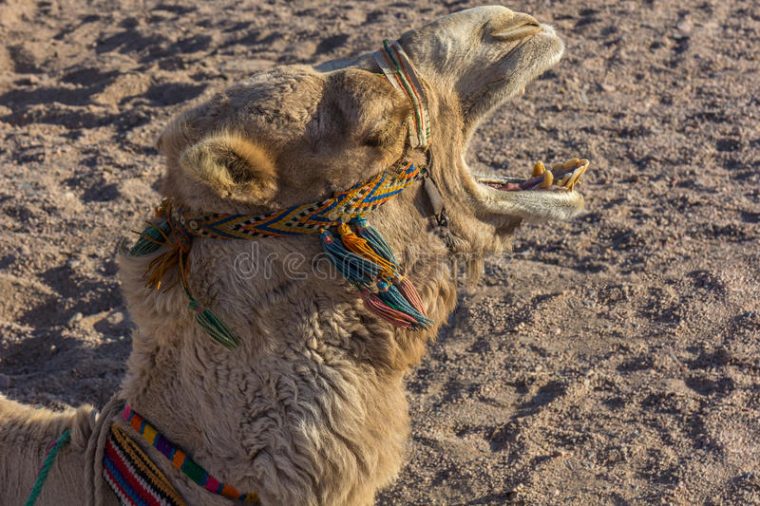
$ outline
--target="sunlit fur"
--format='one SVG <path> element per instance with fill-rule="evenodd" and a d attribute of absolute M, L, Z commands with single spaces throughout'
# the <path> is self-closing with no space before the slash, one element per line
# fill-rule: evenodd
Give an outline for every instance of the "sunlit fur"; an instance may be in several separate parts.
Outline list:
<path fill-rule="evenodd" d="M 215 475 L 244 490 L 257 490 L 265 504 L 332 505 L 370 505 L 378 489 L 393 480 L 402 465 L 409 426 L 403 379 L 455 307 L 456 289 L 450 258 L 453 252 L 476 265 L 483 255 L 499 251 L 522 219 L 566 218 L 576 213 L 583 199 L 554 192 L 484 192 L 469 173 L 464 158 L 470 136 L 483 118 L 560 58 L 564 47 L 551 29 L 502 7 L 486 7 L 460 12 L 403 35 L 400 41 L 417 67 L 428 94 L 432 128 L 432 174 L 440 189 L 450 220 L 451 237 L 448 245 L 430 229 L 427 199 L 417 186 L 368 216 L 396 251 L 420 292 L 434 327 L 422 332 L 398 330 L 372 316 L 342 280 L 320 280 L 304 265 L 296 268 L 290 263 L 297 253 L 309 261 L 321 250 L 315 237 L 245 241 L 197 240 L 192 248 L 190 287 L 241 339 L 241 346 L 232 352 L 214 343 L 194 321 L 180 287 L 158 292 L 146 288 L 143 276 L 151 259 L 120 256 L 120 277 L 131 315 L 138 327 L 121 393 L 144 416 Z M 162 193 L 194 212 L 258 212 L 316 200 L 367 179 L 404 158 L 424 162 L 425 156 L 406 147 L 405 119 L 410 113 L 409 103 L 381 75 L 368 54 L 314 69 L 295 65 L 260 73 L 176 118 L 157 143 L 168 164 Z M 0 399 L 0 504 L 16 504 L 30 487 L 45 445 L 67 425 L 87 433 L 89 409 L 60 414 L 24 408 Z M 80 466 L 82 444 L 67 448 L 53 472 L 40 504 L 79 505 L 76 494 L 88 486 L 66 474 Z M 187 481 L 154 452 L 153 457 L 191 504 L 228 504 Z"/>

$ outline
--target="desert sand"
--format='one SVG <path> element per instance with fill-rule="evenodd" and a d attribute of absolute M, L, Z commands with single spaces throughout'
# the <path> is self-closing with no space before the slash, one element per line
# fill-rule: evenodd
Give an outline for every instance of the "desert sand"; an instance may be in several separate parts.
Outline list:
<path fill-rule="evenodd" d="M 587 214 L 571 223 L 526 224 L 517 231 L 513 252 L 489 261 L 477 286 L 463 288 L 458 311 L 408 382 L 414 429 L 407 463 L 397 483 L 379 496 L 378 505 L 595 504 L 760 504 L 760 21 L 760 4 L 752 0 L 614 1 L 530 1 L 508 4 L 554 25 L 568 43 L 565 60 L 481 127 L 468 158 L 472 166 L 514 175 L 528 174 L 534 160 L 557 161 L 579 155 L 593 162 L 580 187 L 587 200 Z M 297 1 L 123 2 L 48 0 L 0 0 L 0 392 L 16 400 L 53 407 L 83 403 L 102 405 L 119 384 L 130 347 L 131 324 L 115 276 L 114 251 L 119 240 L 132 235 L 159 200 L 156 190 L 163 164 L 153 146 L 160 130 L 176 111 L 258 70 L 293 63 L 313 64 L 380 47 L 381 42 L 435 17 L 482 2 Z"/>

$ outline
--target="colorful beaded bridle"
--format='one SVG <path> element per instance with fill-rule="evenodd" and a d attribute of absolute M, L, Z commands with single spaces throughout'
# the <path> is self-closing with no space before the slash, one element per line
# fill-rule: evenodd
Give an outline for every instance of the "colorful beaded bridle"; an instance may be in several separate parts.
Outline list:
<path fill-rule="evenodd" d="M 370 179 L 318 202 L 299 205 L 261 215 L 211 213 L 199 216 L 190 216 L 167 200 L 157 210 L 155 220 L 143 230 L 137 242 L 128 253 L 133 256 L 143 256 L 162 251 L 150 262 L 146 275 L 147 285 L 158 290 L 169 269 L 177 268 L 179 281 L 189 299 L 189 306 L 202 328 L 218 342 L 230 348 L 239 345 L 239 339 L 210 309 L 193 296 L 189 288 L 190 252 L 194 238 L 227 239 L 250 239 L 319 234 L 324 253 L 343 277 L 358 290 L 366 308 L 379 317 L 398 327 L 415 330 L 430 327 L 433 322 L 427 316 L 421 299 L 413 284 L 405 275 L 394 253 L 377 229 L 368 224 L 365 215 L 397 196 L 410 186 L 426 176 L 426 170 L 409 162 L 401 162 Z M 427 149 L 430 137 L 429 118 L 425 93 L 412 63 L 398 42 L 384 41 L 384 49 L 374 54 L 374 58 L 391 84 L 406 95 L 412 104 L 414 113 L 409 119 L 409 143 L 413 148 Z"/>

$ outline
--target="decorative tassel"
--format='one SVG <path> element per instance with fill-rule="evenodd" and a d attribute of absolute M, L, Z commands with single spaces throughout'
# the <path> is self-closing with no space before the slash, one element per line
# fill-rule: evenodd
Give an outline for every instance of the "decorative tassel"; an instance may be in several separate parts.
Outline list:
<path fill-rule="evenodd" d="M 346 249 L 377 264 L 380 268 L 383 276 L 389 278 L 393 278 L 396 272 L 396 266 L 385 258 L 373 250 L 365 239 L 355 234 L 347 224 L 341 223 L 337 228 L 343 244 Z"/>
<path fill-rule="evenodd" d="M 426 312 L 424 308 L 424 305 L 419 294 L 414 286 L 408 278 L 404 277 L 400 277 L 395 283 L 399 291 L 404 297 L 421 315 L 426 316 Z"/>
<path fill-rule="evenodd" d="M 395 278 L 394 285 L 397 287 L 400 297 L 395 297 L 393 291 L 385 297 L 392 299 L 392 303 L 397 304 L 399 308 L 404 307 L 408 304 L 416 311 L 415 317 L 419 325 L 424 327 L 429 326 L 432 321 L 427 318 L 423 303 L 419 294 L 410 280 L 398 274 L 398 262 L 391 248 L 377 229 L 368 224 L 367 220 L 360 216 L 351 221 L 359 236 L 366 240 L 373 250 L 383 257 L 395 267 Z"/>
<path fill-rule="evenodd" d="M 144 256 L 155 252 L 166 244 L 171 233 L 171 227 L 167 220 L 162 219 L 156 224 L 148 223 L 148 227 L 143 230 L 138 240 L 129 252 L 129 256 Z"/>
<path fill-rule="evenodd" d="M 195 320 L 213 339 L 229 349 L 233 349 L 239 345 L 239 340 L 219 318 L 209 309 L 203 306 L 186 290 L 189 300 L 189 307 L 195 314 Z"/>
<path fill-rule="evenodd" d="M 392 250 L 380 233 L 366 221 L 367 220 L 360 216 L 353 219 L 351 223 L 356 228 L 358 235 L 365 239 L 376 252 L 381 255 L 398 269 L 398 263 Z"/>
<path fill-rule="evenodd" d="M 159 221 L 155 224 L 151 224 L 140 234 L 140 238 L 130 251 L 130 255 L 137 256 L 144 256 L 155 252 L 162 248 L 169 248 L 150 261 L 146 274 L 146 285 L 157 290 L 161 288 L 164 277 L 169 270 L 176 267 L 178 271 L 179 280 L 188 298 L 188 307 L 195 313 L 195 321 L 216 341 L 226 347 L 231 349 L 239 346 L 239 340 L 230 330 L 209 308 L 205 307 L 196 299 L 191 294 L 188 287 L 189 265 L 189 254 L 192 244 L 192 238 L 183 227 L 175 225 L 170 218 L 170 207 L 165 202 L 157 211 Z"/>
<path fill-rule="evenodd" d="M 183 286 L 187 285 L 187 278 L 189 271 L 189 254 L 192 243 L 192 237 L 187 234 L 183 229 L 177 228 L 171 228 L 170 222 L 171 233 L 164 245 L 169 249 L 152 260 L 149 264 L 146 274 L 146 285 L 155 289 L 160 289 L 164 277 L 167 272 L 174 267 L 178 267 Z"/>
<path fill-rule="evenodd" d="M 416 326 L 427 328 L 433 323 L 429 318 L 415 309 L 410 303 L 395 286 L 384 281 L 380 281 L 377 285 L 379 290 L 378 295 L 379 299 L 392 308 L 398 311 L 405 313 L 410 316 L 415 320 Z"/>
<path fill-rule="evenodd" d="M 144 256 L 155 252 L 168 242 L 172 234 L 174 228 L 170 219 L 172 206 L 170 200 L 164 200 L 155 210 L 155 218 L 158 223 L 147 223 L 148 227 L 144 229 L 135 245 L 131 249 L 129 254 L 133 256 Z"/>
<path fill-rule="evenodd" d="M 147 285 L 159 290 L 164 279 L 173 268 L 177 268 L 176 280 L 186 291 L 190 307 L 195 313 L 197 322 L 218 342 L 232 349 L 240 341 L 210 309 L 202 306 L 188 291 L 190 252 L 193 237 L 252 239 L 262 236 L 305 235 L 315 234 L 314 222 L 325 228 L 319 230 L 323 249 L 336 267 L 349 282 L 361 290 L 367 307 L 383 318 L 399 326 L 413 328 L 430 326 L 431 322 L 425 315 L 420 297 L 410 282 L 401 277 L 401 269 L 393 252 L 380 233 L 369 225 L 359 214 L 379 207 L 422 178 L 426 171 L 408 161 L 404 161 L 366 181 L 318 202 L 299 205 L 260 216 L 239 214 L 211 213 L 191 219 L 186 216 L 187 209 L 175 209 L 171 200 L 164 200 L 156 210 L 155 219 L 140 234 L 136 244 L 128 251 L 131 256 L 143 256 L 156 254 L 149 263 L 145 277 Z M 184 224 L 187 219 L 192 228 L 186 229 Z M 349 224 L 343 223 L 344 218 L 352 218 Z"/>
<path fill-rule="evenodd" d="M 366 307 L 374 313 L 385 320 L 397 326 L 404 328 L 410 328 L 418 323 L 413 317 L 390 307 L 381 300 L 377 295 L 366 290 L 362 290 L 361 295 Z"/>
<path fill-rule="evenodd" d="M 342 242 L 336 239 L 334 235 L 328 230 L 323 230 L 320 237 L 323 249 L 328 255 L 332 262 L 345 278 L 349 281 L 359 286 L 368 286 L 380 273 L 381 267 L 372 261 L 364 258 L 346 249 Z"/>
<path fill-rule="evenodd" d="M 177 245 L 173 244 L 169 250 L 159 255 L 150 262 L 146 274 L 146 286 L 150 287 L 156 290 L 161 289 L 164 277 L 168 271 L 179 264 L 186 253 Z"/>
<path fill-rule="evenodd" d="M 342 223 L 337 226 L 338 239 L 329 230 L 322 230 L 321 237 L 323 248 L 346 279 L 359 287 L 365 287 L 361 294 L 367 308 L 380 317 L 393 324 L 405 328 L 429 327 L 433 322 L 426 316 L 421 299 L 411 282 L 399 275 L 394 254 L 379 232 L 369 226 L 365 220 L 359 217 L 350 223 L 357 228 L 358 234 L 353 231 L 349 225 Z M 375 284 L 379 292 L 374 293 L 366 289 Z"/>
<path fill-rule="evenodd" d="M 215 315 L 212 310 L 204 306 L 196 299 L 192 295 L 188 286 L 189 268 L 188 247 L 187 251 L 179 254 L 178 261 L 178 268 L 180 281 L 188 299 L 188 306 L 195 314 L 195 320 L 204 330 L 204 331 L 216 341 L 229 349 L 235 349 L 239 344 L 239 339 L 223 322 L 220 318 Z"/>

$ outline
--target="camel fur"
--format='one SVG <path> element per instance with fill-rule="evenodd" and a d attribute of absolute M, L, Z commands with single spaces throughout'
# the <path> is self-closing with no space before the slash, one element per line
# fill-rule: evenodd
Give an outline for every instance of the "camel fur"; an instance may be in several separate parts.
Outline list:
<path fill-rule="evenodd" d="M 499 192 L 478 183 L 464 162 L 468 143 L 481 120 L 559 60 L 565 47 L 550 27 L 503 7 L 479 7 L 444 17 L 399 39 L 417 69 L 427 93 L 432 129 L 430 174 L 440 189 L 449 220 L 446 238 L 432 225 L 430 203 L 419 184 L 368 216 L 395 250 L 436 325 L 425 331 L 402 330 L 374 317 L 341 278 L 323 279 L 311 263 L 321 249 L 315 236 L 248 241 L 196 239 L 191 254 L 190 287 L 242 340 L 233 352 L 218 345 L 195 323 L 180 286 L 159 292 L 146 287 L 144 276 L 151 257 L 119 256 L 120 277 L 131 316 L 137 327 L 120 396 L 216 476 L 244 491 L 257 491 L 265 505 L 373 505 L 377 490 L 389 484 L 400 470 L 410 429 L 403 377 L 419 360 L 456 305 L 456 281 L 450 258 L 455 254 L 476 265 L 483 256 L 503 251 L 521 220 L 567 219 L 578 213 L 584 201 L 576 191 Z M 315 67 L 285 66 L 262 72 L 178 116 L 166 129 L 157 144 L 167 163 L 162 193 L 193 212 L 264 212 L 319 199 L 367 179 L 405 158 L 424 165 L 428 156 L 408 146 L 406 120 L 412 110 L 406 98 L 383 77 L 370 54 Z M 39 504 L 83 505 L 82 451 L 93 420 L 91 407 L 56 414 L 0 399 L 0 505 L 21 504 L 32 484 L 47 445 L 66 427 L 74 427 L 75 439 L 60 455 Z M 149 453 L 191 505 L 223 505 L 229 502 L 189 482 L 151 448 Z"/>

